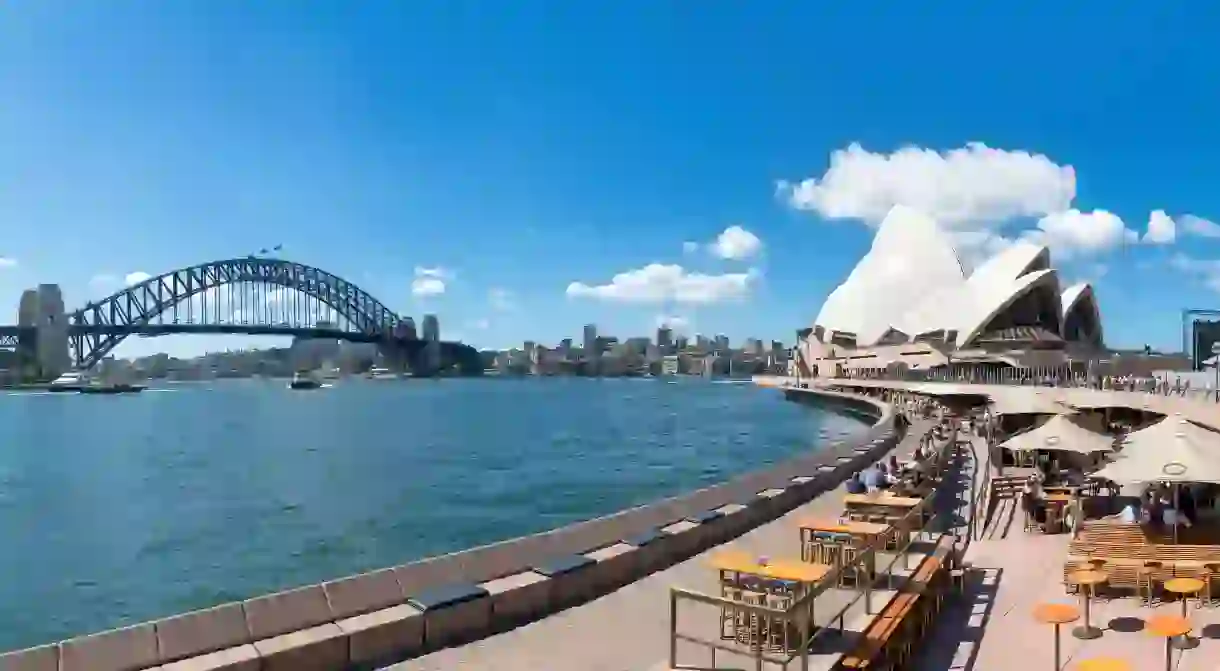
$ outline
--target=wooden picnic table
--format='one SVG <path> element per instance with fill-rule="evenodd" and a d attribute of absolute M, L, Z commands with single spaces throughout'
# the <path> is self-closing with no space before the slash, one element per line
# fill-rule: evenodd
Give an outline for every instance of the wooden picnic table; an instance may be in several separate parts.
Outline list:
<path fill-rule="evenodd" d="M 880 507 L 913 509 L 924 501 L 919 498 L 897 496 L 885 491 L 877 494 L 847 494 L 844 499 L 846 507 Z"/>
<path fill-rule="evenodd" d="M 811 518 L 798 520 L 800 535 L 802 559 L 815 561 L 807 550 L 814 541 L 814 535 L 818 533 L 841 534 L 848 535 L 860 541 L 856 546 L 862 550 L 870 548 L 877 550 L 884 548 L 884 537 L 894 531 L 893 527 L 887 524 L 856 521 L 840 521 Z M 875 575 L 876 557 L 874 553 L 869 553 L 865 559 L 865 568 L 868 578 Z"/>
<path fill-rule="evenodd" d="M 781 559 L 768 558 L 765 565 L 759 563 L 760 557 L 741 551 L 723 551 L 713 555 L 709 561 L 712 567 L 720 571 L 756 576 L 770 579 L 797 582 L 809 586 L 814 585 L 832 571 L 833 567 L 828 565 Z"/>

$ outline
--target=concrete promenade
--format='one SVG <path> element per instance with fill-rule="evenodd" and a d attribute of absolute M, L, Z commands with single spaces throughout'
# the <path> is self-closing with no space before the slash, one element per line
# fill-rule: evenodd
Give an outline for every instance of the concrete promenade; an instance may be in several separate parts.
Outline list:
<path fill-rule="evenodd" d="M 798 519 L 810 517 L 837 518 L 843 509 L 843 485 L 730 542 L 711 549 L 590 602 L 502 634 L 459 647 L 443 650 L 389 667 L 399 671 L 434 671 L 460 669 L 494 669 L 498 671 L 533 671 L 550 668 L 579 669 L 583 671 L 668 670 L 667 652 L 669 648 L 669 587 L 676 586 L 718 595 L 717 573 L 708 566 L 708 555 L 728 549 L 745 551 L 753 555 L 790 558 L 799 557 Z M 713 637 L 718 629 L 718 611 L 704 607 L 679 620 L 681 630 Z M 817 620 L 821 625 L 849 599 L 853 590 L 831 590 L 816 601 Z M 681 665 L 713 665 L 710 650 L 690 644 L 679 644 L 678 658 Z M 894 451 L 902 457 L 909 456 L 933 423 L 918 420 Z M 716 666 L 746 667 L 746 658 L 735 659 L 722 652 L 716 654 Z M 874 596 L 874 604 L 883 603 L 884 596 Z M 848 622 L 864 614 L 849 613 Z"/>

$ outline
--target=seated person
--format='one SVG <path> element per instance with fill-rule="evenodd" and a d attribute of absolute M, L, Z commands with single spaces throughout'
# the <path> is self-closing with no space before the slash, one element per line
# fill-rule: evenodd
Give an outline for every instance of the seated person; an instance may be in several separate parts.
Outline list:
<path fill-rule="evenodd" d="M 867 492 L 867 488 L 862 478 L 862 474 L 860 472 L 856 472 L 846 481 L 845 486 L 846 492 L 849 494 L 863 494 Z"/>
<path fill-rule="evenodd" d="M 862 481 L 870 494 L 880 490 L 884 477 L 878 466 L 874 465 L 865 470 L 862 474 Z"/>
<path fill-rule="evenodd" d="M 1045 495 L 1040 482 L 1036 476 L 1031 475 L 1026 481 L 1021 494 L 1022 506 L 1025 512 L 1036 522 L 1040 524 L 1046 522 Z"/>

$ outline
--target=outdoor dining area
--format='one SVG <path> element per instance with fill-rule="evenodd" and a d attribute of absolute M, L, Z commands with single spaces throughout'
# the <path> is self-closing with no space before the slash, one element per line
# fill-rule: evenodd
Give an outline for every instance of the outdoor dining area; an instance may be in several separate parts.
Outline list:
<path fill-rule="evenodd" d="M 1076 603 L 1040 603 L 1030 616 L 1054 629 L 1055 670 L 1061 669 L 1060 629 L 1071 624 L 1070 636 L 1083 642 L 1123 634 L 1097 621 L 1093 610 L 1099 598 L 1105 601 L 1108 613 L 1146 611 L 1147 616 L 1136 618 L 1146 637 L 1155 637 L 1164 648 L 1165 669 L 1173 668 L 1178 651 L 1200 646 L 1194 615 L 1201 609 L 1220 606 L 1220 514 L 1215 505 L 1220 487 L 1220 433 L 1175 414 L 1116 437 L 1102 432 L 1097 422 L 1067 411 L 1000 443 L 997 447 L 1015 452 L 1015 459 L 1027 472 L 992 480 L 992 487 L 1018 487 L 1025 532 L 1072 533 L 1063 567 L 1063 584 Z M 1116 658 L 1113 668 L 1129 668 Z"/>
<path fill-rule="evenodd" d="M 940 602 L 931 585 L 950 569 L 952 537 L 930 537 L 928 526 L 937 485 L 953 453 L 952 431 L 946 440 L 929 440 L 908 462 L 879 462 L 865 472 L 887 474 L 885 478 L 853 476 L 856 482 L 872 478 L 886 485 L 844 495 L 842 513 L 837 517 L 798 516 L 790 523 L 792 542 L 775 556 L 762 556 L 731 547 L 712 552 L 704 563 L 715 574 L 719 594 L 705 594 L 676 587 L 671 589 L 671 654 L 676 658 L 677 642 L 695 643 L 712 650 L 751 658 L 759 669 L 764 662 L 785 665 L 797 659 L 807 669 L 810 656 L 840 645 L 849 619 L 863 613 L 891 627 L 873 630 L 848 650 L 836 650 L 835 655 L 859 658 L 860 668 L 892 645 L 909 648 L 917 631 L 930 622 L 930 613 Z M 678 615 L 679 603 L 715 607 L 719 612 L 719 636 L 713 640 L 702 633 L 680 631 Z M 926 583 L 915 591 L 929 594 L 920 609 L 913 598 L 897 598 L 905 586 L 913 589 L 922 582 Z M 923 538 L 924 548 L 914 546 Z M 901 620 L 903 627 L 890 626 Z"/>

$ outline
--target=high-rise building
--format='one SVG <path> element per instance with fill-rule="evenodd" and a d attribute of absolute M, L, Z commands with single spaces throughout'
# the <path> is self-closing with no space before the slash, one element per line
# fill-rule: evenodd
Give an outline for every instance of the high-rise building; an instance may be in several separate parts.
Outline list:
<path fill-rule="evenodd" d="M 424 316 L 422 326 L 422 340 L 438 341 L 440 336 L 439 321 L 436 315 L 432 314 L 428 314 Z"/>
<path fill-rule="evenodd" d="M 600 356 L 600 352 L 596 325 L 592 324 L 586 324 L 583 330 L 583 343 L 584 354 L 587 359 L 593 359 Z"/>
<path fill-rule="evenodd" d="M 672 344 L 672 330 L 666 326 L 660 326 L 656 332 L 656 345 L 663 351 L 668 351 Z"/>
<path fill-rule="evenodd" d="M 689 342 L 686 336 L 677 336 L 675 343 L 675 349 L 680 351 L 685 350 L 688 346 Z"/>

